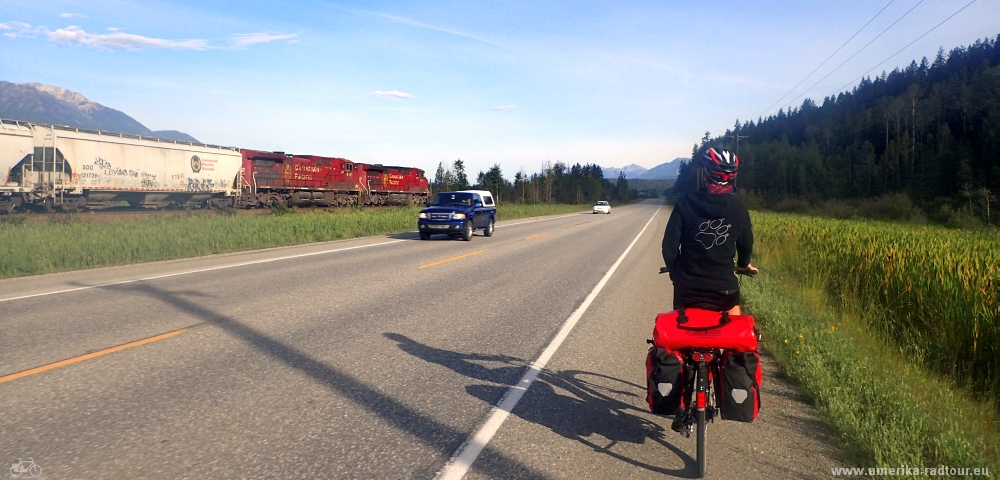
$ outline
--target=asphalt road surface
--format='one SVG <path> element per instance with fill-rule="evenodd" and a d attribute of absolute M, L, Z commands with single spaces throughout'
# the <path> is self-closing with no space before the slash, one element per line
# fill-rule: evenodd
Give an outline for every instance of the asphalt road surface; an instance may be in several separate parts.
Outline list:
<path fill-rule="evenodd" d="M 655 313 L 671 309 L 670 279 L 658 274 L 660 241 L 670 210 L 653 201 L 614 209 L 613 215 L 576 214 L 501 222 L 490 239 L 478 234 L 469 242 L 438 237 L 420 242 L 415 233 L 0 281 L 0 464 L 32 459 L 46 478 L 433 478 L 447 474 L 472 478 L 693 478 L 695 440 L 670 431 L 668 418 L 649 414 L 645 406 L 644 359 Z M 751 425 L 719 420 L 709 425 L 708 478 L 824 478 L 844 461 L 833 438 L 803 397 L 766 362 L 760 419 Z"/>

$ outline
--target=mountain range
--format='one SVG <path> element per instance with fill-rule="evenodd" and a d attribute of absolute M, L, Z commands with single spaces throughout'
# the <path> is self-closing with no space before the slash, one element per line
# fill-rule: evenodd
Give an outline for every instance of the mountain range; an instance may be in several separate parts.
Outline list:
<path fill-rule="evenodd" d="M 123 112 L 95 103 L 78 93 L 60 87 L 31 83 L 16 84 L 0 80 L 0 118 L 39 123 L 154 137 L 165 139 L 201 143 L 196 139 L 185 133 L 174 130 L 163 130 L 153 131 Z"/>
<path fill-rule="evenodd" d="M 610 167 L 601 167 L 604 177 L 608 179 L 617 179 L 620 172 L 624 172 L 627 179 L 676 179 L 678 175 L 681 162 L 691 161 L 689 158 L 678 157 L 668 162 L 656 166 L 651 169 L 647 169 L 633 163 L 622 168 Z"/>

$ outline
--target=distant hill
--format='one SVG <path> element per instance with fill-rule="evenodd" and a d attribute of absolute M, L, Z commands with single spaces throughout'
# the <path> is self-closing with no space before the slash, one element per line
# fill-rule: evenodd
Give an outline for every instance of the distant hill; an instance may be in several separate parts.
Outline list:
<path fill-rule="evenodd" d="M 679 169 L 681 162 L 687 162 L 691 159 L 682 157 L 679 157 L 666 163 L 661 164 L 640 174 L 637 178 L 640 179 L 647 179 L 651 180 L 656 179 L 676 179 L 679 173 Z"/>
<path fill-rule="evenodd" d="M 80 94 L 60 87 L 33 83 L 15 84 L 0 80 L 0 118 L 19 120 L 37 123 L 59 125 L 80 128 L 155 137 L 166 139 L 201 143 L 193 137 L 185 133 L 173 130 L 152 131 L 134 119 L 122 112 L 91 101 Z"/>
<path fill-rule="evenodd" d="M 153 136 L 163 139 L 183 141 L 188 142 L 203 143 L 188 134 L 175 130 L 158 130 L 151 132 Z"/>
<path fill-rule="evenodd" d="M 631 164 L 622 168 L 608 167 L 601 167 L 604 178 L 611 180 L 614 180 L 618 178 L 620 172 L 624 171 L 628 179 L 638 178 L 642 174 L 648 170 L 646 168 L 635 164 Z"/>

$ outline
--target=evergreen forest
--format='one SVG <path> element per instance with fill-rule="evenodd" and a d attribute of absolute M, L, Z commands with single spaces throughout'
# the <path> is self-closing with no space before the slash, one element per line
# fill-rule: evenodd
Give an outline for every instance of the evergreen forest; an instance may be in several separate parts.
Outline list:
<path fill-rule="evenodd" d="M 586 204 L 601 200 L 616 202 L 628 202 L 643 193 L 631 188 L 623 173 L 614 181 L 604 178 L 602 168 L 595 164 L 582 165 L 578 163 L 571 166 L 561 162 L 543 162 L 540 172 L 529 175 L 522 171 L 515 173 L 513 182 L 506 180 L 498 163 L 487 171 L 478 173 L 475 184 L 470 182 L 465 170 L 464 163 L 460 158 L 447 168 L 443 162 L 439 164 L 431 183 L 432 193 L 457 190 L 474 189 L 488 190 L 493 193 L 497 202 L 536 204 L 545 203 Z"/>
<path fill-rule="evenodd" d="M 824 98 L 820 104 L 808 98 L 799 106 L 758 120 L 739 122 L 719 137 L 708 133 L 695 145 L 692 158 L 698 159 L 709 146 L 721 146 L 737 152 L 740 159 L 739 187 L 755 202 L 772 206 L 795 201 L 808 204 L 883 199 L 921 211 L 929 217 L 945 222 L 960 217 L 994 225 L 999 218 L 996 203 L 1000 185 L 1000 35 L 946 52 L 942 48 L 933 60 L 912 61 L 907 67 L 862 80 L 853 90 Z M 682 168 L 676 189 L 678 194 L 697 187 L 696 169 L 688 164 Z"/>

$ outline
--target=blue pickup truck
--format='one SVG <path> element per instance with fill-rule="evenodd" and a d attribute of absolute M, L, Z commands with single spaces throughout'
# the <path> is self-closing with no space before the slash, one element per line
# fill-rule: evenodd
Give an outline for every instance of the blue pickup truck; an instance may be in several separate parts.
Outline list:
<path fill-rule="evenodd" d="M 467 190 L 452 192 L 439 192 L 433 200 L 426 203 L 427 207 L 420 212 L 418 218 L 418 228 L 421 240 L 428 240 L 432 234 L 446 234 L 453 237 L 460 237 L 466 241 L 471 240 L 474 230 L 482 229 L 485 236 L 489 237 L 493 235 L 496 212 L 496 207 L 491 192 L 479 190 Z"/>

